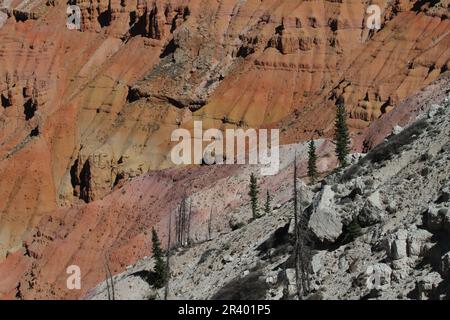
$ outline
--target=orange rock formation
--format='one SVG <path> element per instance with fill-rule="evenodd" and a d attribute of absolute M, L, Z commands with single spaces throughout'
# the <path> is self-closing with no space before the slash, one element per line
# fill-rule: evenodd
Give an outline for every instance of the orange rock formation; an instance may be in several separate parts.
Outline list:
<path fill-rule="evenodd" d="M 162 215 L 170 211 L 178 198 L 166 193 L 183 187 L 172 180 L 191 181 L 178 178 L 184 171 L 177 168 L 170 179 L 156 172 L 147 180 L 133 180 L 133 186 L 123 183 L 148 172 L 172 166 L 169 156 L 171 132 L 178 127 L 192 128 L 193 120 L 203 119 L 205 127 L 280 127 L 284 143 L 331 135 L 333 130 L 334 104 L 338 96 L 343 95 L 350 115 L 349 124 L 354 131 L 360 131 L 382 115 L 389 112 L 410 95 L 431 83 L 450 67 L 450 22 L 448 18 L 448 1 L 433 1 L 433 5 L 419 1 L 374 1 L 382 8 L 382 29 L 369 31 L 365 25 L 367 6 L 373 1 L 359 0 L 324 1 L 278 0 L 205 0 L 107 1 L 75 0 L 81 11 L 81 30 L 67 30 L 66 24 L 67 1 L 2 1 L 0 5 L 0 261 L 0 293 L 7 297 L 42 298 L 67 296 L 60 293 L 63 266 L 79 251 L 81 260 L 101 264 L 105 251 L 113 247 L 114 272 L 119 270 L 139 257 L 148 247 L 142 233 L 162 221 Z M 101 280 L 102 266 L 92 267 L 87 279 L 90 286 Z M 211 173 L 199 169 L 192 171 L 206 181 Z M 203 188 L 214 183 L 215 175 L 210 181 L 201 183 Z M 217 175 L 230 175 L 218 169 Z"/>

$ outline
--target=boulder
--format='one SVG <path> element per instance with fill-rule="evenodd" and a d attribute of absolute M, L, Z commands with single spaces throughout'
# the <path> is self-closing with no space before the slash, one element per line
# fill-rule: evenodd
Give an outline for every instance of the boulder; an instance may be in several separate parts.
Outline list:
<path fill-rule="evenodd" d="M 333 192 L 334 192 L 339 195 L 346 194 L 344 193 L 348 192 L 346 185 L 340 184 L 336 184 L 331 187 Z"/>
<path fill-rule="evenodd" d="M 222 263 L 227 264 L 225 263 L 229 263 L 235 260 L 234 259 L 230 254 L 229 256 L 228 254 L 224 256 L 222 260 Z"/>
<path fill-rule="evenodd" d="M 357 177 L 357 178 L 350 181 L 346 186 L 347 189 L 351 190 L 351 192 L 341 199 L 341 205 L 343 201 L 346 202 L 351 202 L 355 200 L 358 195 L 362 195 L 364 194 L 366 190 L 366 186 L 362 178 L 361 177 Z"/>
<path fill-rule="evenodd" d="M 274 277 L 270 276 L 269 275 L 266 279 L 266 283 L 270 285 L 276 284 L 274 283 L 276 282 Z"/>
<path fill-rule="evenodd" d="M 338 261 L 338 266 L 339 270 L 344 272 L 348 270 L 349 268 L 349 263 L 345 257 L 343 256 L 341 256 Z"/>
<path fill-rule="evenodd" d="M 428 116 L 429 118 L 433 118 L 441 111 L 443 107 L 442 106 L 437 104 L 433 104 L 428 112 Z"/>
<path fill-rule="evenodd" d="M 391 257 L 395 260 L 401 259 L 407 257 L 407 244 L 405 240 L 394 240 L 392 244 L 391 251 Z"/>
<path fill-rule="evenodd" d="M 436 203 L 440 203 L 449 202 L 450 200 L 450 187 L 444 187 L 441 191 L 441 195 L 439 197 L 436 201 Z"/>
<path fill-rule="evenodd" d="M 401 126 L 397 125 L 393 127 L 392 131 L 392 135 L 397 135 L 403 131 L 403 128 Z"/>
<path fill-rule="evenodd" d="M 248 220 L 248 216 L 241 214 L 243 213 L 237 212 L 238 213 L 234 212 L 235 213 L 232 213 L 228 222 L 229 226 L 231 229 L 232 230 L 236 230 L 242 227 L 246 224 Z"/>
<path fill-rule="evenodd" d="M 386 210 L 389 214 L 393 214 L 397 211 L 398 205 L 396 201 L 394 200 L 390 200 L 392 201 L 389 201 L 387 205 Z"/>
<path fill-rule="evenodd" d="M 410 230 L 408 234 L 407 243 L 407 250 L 408 256 L 423 256 L 427 253 L 428 249 L 428 243 L 432 236 L 432 234 L 426 230 L 422 229 L 417 229 L 413 230 Z"/>
<path fill-rule="evenodd" d="M 440 195 L 433 204 L 430 204 L 424 218 L 426 227 L 432 232 L 440 231 L 444 231 L 450 234 L 450 187 L 447 186 L 442 189 Z"/>
<path fill-rule="evenodd" d="M 365 153 L 352 153 L 347 156 L 347 162 L 350 164 L 348 165 L 352 165 L 356 163 L 365 156 Z"/>
<path fill-rule="evenodd" d="M 393 260 L 398 260 L 407 257 L 407 239 L 408 233 L 405 229 L 401 229 L 389 236 L 388 235 L 387 242 L 387 255 Z"/>
<path fill-rule="evenodd" d="M 432 299 L 437 296 L 437 288 L 440 283 L 441 283 L 442 279 L 439 273 L 435 272 L 432 272 L 418 279 L 416 283 L 416 291 L 418 296 L 417 297 L 419 300 L 423 300 Z"/>
<path fill-rule="evenodd" d="M 308 226 L 315 235 L 319 241 L 326 242 L 334 242 L 341 234 L 343 225 L 340 217 L 333 208 L 334 206 L 334 193 L 330 186 L 325 186 L 313 203 L 309 209 L 311 214 L 309 219 Z"/>
<path fill-rule="evenodd" d="M 311 190 L 309 186 L 301 179 L 297 179 L 297 183 L 299 199 L 299 203 L 304 207 L 308 206 L 312 201 L 313 199 L 314 194 Z"/>
<path fill-rule="evenodd" d="M 361 192 L 364 192 L 365 188 L 366 190 L 366 185 L 363 179 L 361 178 L 363 177 L 358 177 L 354 179 L 354 188 L 357 189 L 361 190 Z"/>
<path fill-rule="evenodd" d="M 311 266 L 313 273 L 317 273 L 322 269 L 323 265 L 322 261 L 325 253 L 326 252 L 320 251 L 312 257 L 311 262 Z"/>
<path fill-rule="evenodd" d="M 387 264 L 381 263 L 377 263 L 367 267 L 365 272 L 364 272 L 358 277 L 361 284 L 366 286 L 366 289 L 370 290 L 375 289 L 383 289 L 389 287 L 391 282 L 392 270 Z"/>
<path fill-rule="evenodd" d="M 371 226 L 382 221 L 384 217 L 384 211 L 379 191 L 376 191 L 368 197 L 358 217 L 359 224 L 363 227 Z"/>
<path fill-rule="evenodd" d="M 397 271 L 401 271 L 407 274 L 409 270 L 411 267 L 411 261 L 406 256 L 405 258 L 397 259 L 398 260 L 393 260 L 391 264 L 392 269 Z"/>
<path fill-rule="evenodd" d="M 437 205 L 433 204 L 429 206 L 427 211 L 425 215 L 425 224 L 428 230 L 432 232 L 443 231 L 450 233 L 450 215 L 449 208 L 445 207 L 440 204 Z"/>

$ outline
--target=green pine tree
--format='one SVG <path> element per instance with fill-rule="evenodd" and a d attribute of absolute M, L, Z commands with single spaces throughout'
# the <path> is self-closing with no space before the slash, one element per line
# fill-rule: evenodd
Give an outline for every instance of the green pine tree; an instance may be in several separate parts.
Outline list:
<path fill-rule="evenodd" d="M 314 140 L 313 142 L 312 138 L 309 144 L 308 159 L 308 175 L 310 179 L 311 184 L 314 184 L 316 181 L 318 176 L 317 167 L 317 163 L 316 165 L 317 159 L 316 150 Z"/>
<path fill-rule="evenodd" d="M 250 179 L 250 189 L 249 194 L 251 202 L 252 211 L 252 215 L 253 219 L 255 219 L 259 217 L 258 199 L 259 189 L 257 184 L 257 180 L 256 176 L 252 173 Z"/>
<path fill-rule="evenodd" d="M 266 200 L 264 210 L 265 214 L 270 214 L 271 210 L 271 203 L 272 199 L 268 190 L 267 191 L 266 196 Z"/>
<path fill-rule="evenodd" d="M 164 255 L 158 235 L 155 229 L 152 227 L 152 239 L 153 257 L 155 261 L 154 270 L 155 274 L 155 281 L 154 286 L 157 288 L 163 288 L 167 281 L 168 275 L 166 267 L 166 264 L 164 260 Z"/>
<path fill-rule="evenodd" d="M 335 125 L 335 130 L 336 154 L 338 158 L 339 162 L 341 168 L 348 166 L 347 157 L 350 151 L 350 141 L 348 128 L 346 122 L 346 111 L 343 97 L 340 97 L 337 102 L 337 109 Z"/>

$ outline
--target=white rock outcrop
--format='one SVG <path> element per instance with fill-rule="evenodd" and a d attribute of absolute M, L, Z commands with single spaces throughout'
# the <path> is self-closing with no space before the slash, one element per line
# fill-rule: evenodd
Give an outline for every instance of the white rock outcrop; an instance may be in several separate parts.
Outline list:
<path fill-rule="evenodd" d="M 334 204 L 334 193 L 330 186 L 326 185 L 312 204 L 312 213 L 308 225 L 310 229 L 320 241 L 326 241 L 333 242 L 341 235 L 343 225 L 340 217 L 333 208 Z"/>

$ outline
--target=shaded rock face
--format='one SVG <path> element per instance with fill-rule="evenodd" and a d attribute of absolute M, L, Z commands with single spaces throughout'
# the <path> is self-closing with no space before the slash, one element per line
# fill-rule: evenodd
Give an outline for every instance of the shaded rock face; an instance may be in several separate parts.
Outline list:
<path fill-rule="evenodd" d="M 373 225 L 382 221 L 384 212 L 383 203 L 382 205 L 380 193 L 377 191 L 369 196 L 361 211 L 361 212 L 358 216 L 358 220 L 362 227 Z"/>
<path fill-rule="evenodd" d="M 172 32 L 189 16 L 190 10 L 185 1 L 147 1 L 143 0 L 125 1 L 116 0 L 104 1 L 76 0 L 73 4 L 81 8 L 81 31 L 99 31 L 103 28 L 108 28 L 107 33 L 116 36 L 135 36 L 139 35 L 153 39 L 159 40 L 164 39 L 166 35 Z"/>
<path fill-rule="evenodd" d="M 392 273 L 392 269 L 387 264 L 381 263 L 376 263 L 376 264 L 368 266 L 364 273 L 359 274 L 358 280 L 362 286 L 366 286 L 370 289 L 382 290 L 383 289 L 388 289 L 391 284 Z"/>
<path fill-rule="evenodd" d="M 71 182 L 73 190 L 73 196 L 80 198 L 86 202 L 90 202 L 96 199 L 100 199 L 111 190 L 120 178 L 115 169 L 115 165 L 117 161 L 111 151 L 112 150 L 99 150 L 94 154 L 90 155 L 87 159 L 80 155 L 75 161 L 70 171 L 71 177 Z"/>
<path fill-rule="evenodd" d="M 10 16 L 14 17 L 15 20 L 22 22 L 31 19 L 37 19 L 44 15 L 47 11 L 47 8 L 54 5 L 54 1 L 40 0 L 31 0 L 26 1 L 22 0 L 2 0 L 0 3 L 0 10 Z"/>
<path fill-rule="evenodd" d="M 419 300 L 422 300 L 435 299 L 437 295 L 438 289 L 437 291 L 438 286 L 442 281 L 442 279 L 439 273 L 435 272 L 433 272 L 417 280 L 416 288 Z"/>
<path fill-rule="evenodd" d="M 429 206 L 424 218 L 424 223 L 430 231 L 435 232 L 444 232 L 450 235 L 450 187 L 445 187 L 437 200 Z"/>
<path fill-rule="evenodd" d="M 178 127 L 192 129 L 192 120 L 203 119 L 205 128 L 278 127 L 282 129 L 282 141 L 286 143 L 310 138 L 313 131 L 324 137 L 331 136 L 335 100 L 340 94 L 345 97 L 350 117 L 349 124 L 354 131 L 366 127 L 381 114 L 385 115 L 410 94 L 429 84 L 448 68 L 449 19 L 442 19 L 437 6 L 414 7 L 414 1 L 384 2 L 383 29 L 370 33 L 364 26 L 366 1 L 265 1 L 261 2 L 225 1 L 105 1 L 74 1 L 82 9 L 82 31 L 70 31 L 65 29 L 67 1 L 4 1 L 0 2 L 0 194 L 1 231 L 0 258 L 19 249 L 26 235 L 45 215 L 80 206 L 102 200 L 127 182 L 152 170 L 164 169 L 173 165 L 169 158 L 171 132 Z M 326 167 L 335 160 L 329 155 L 320 160 Z"/>

